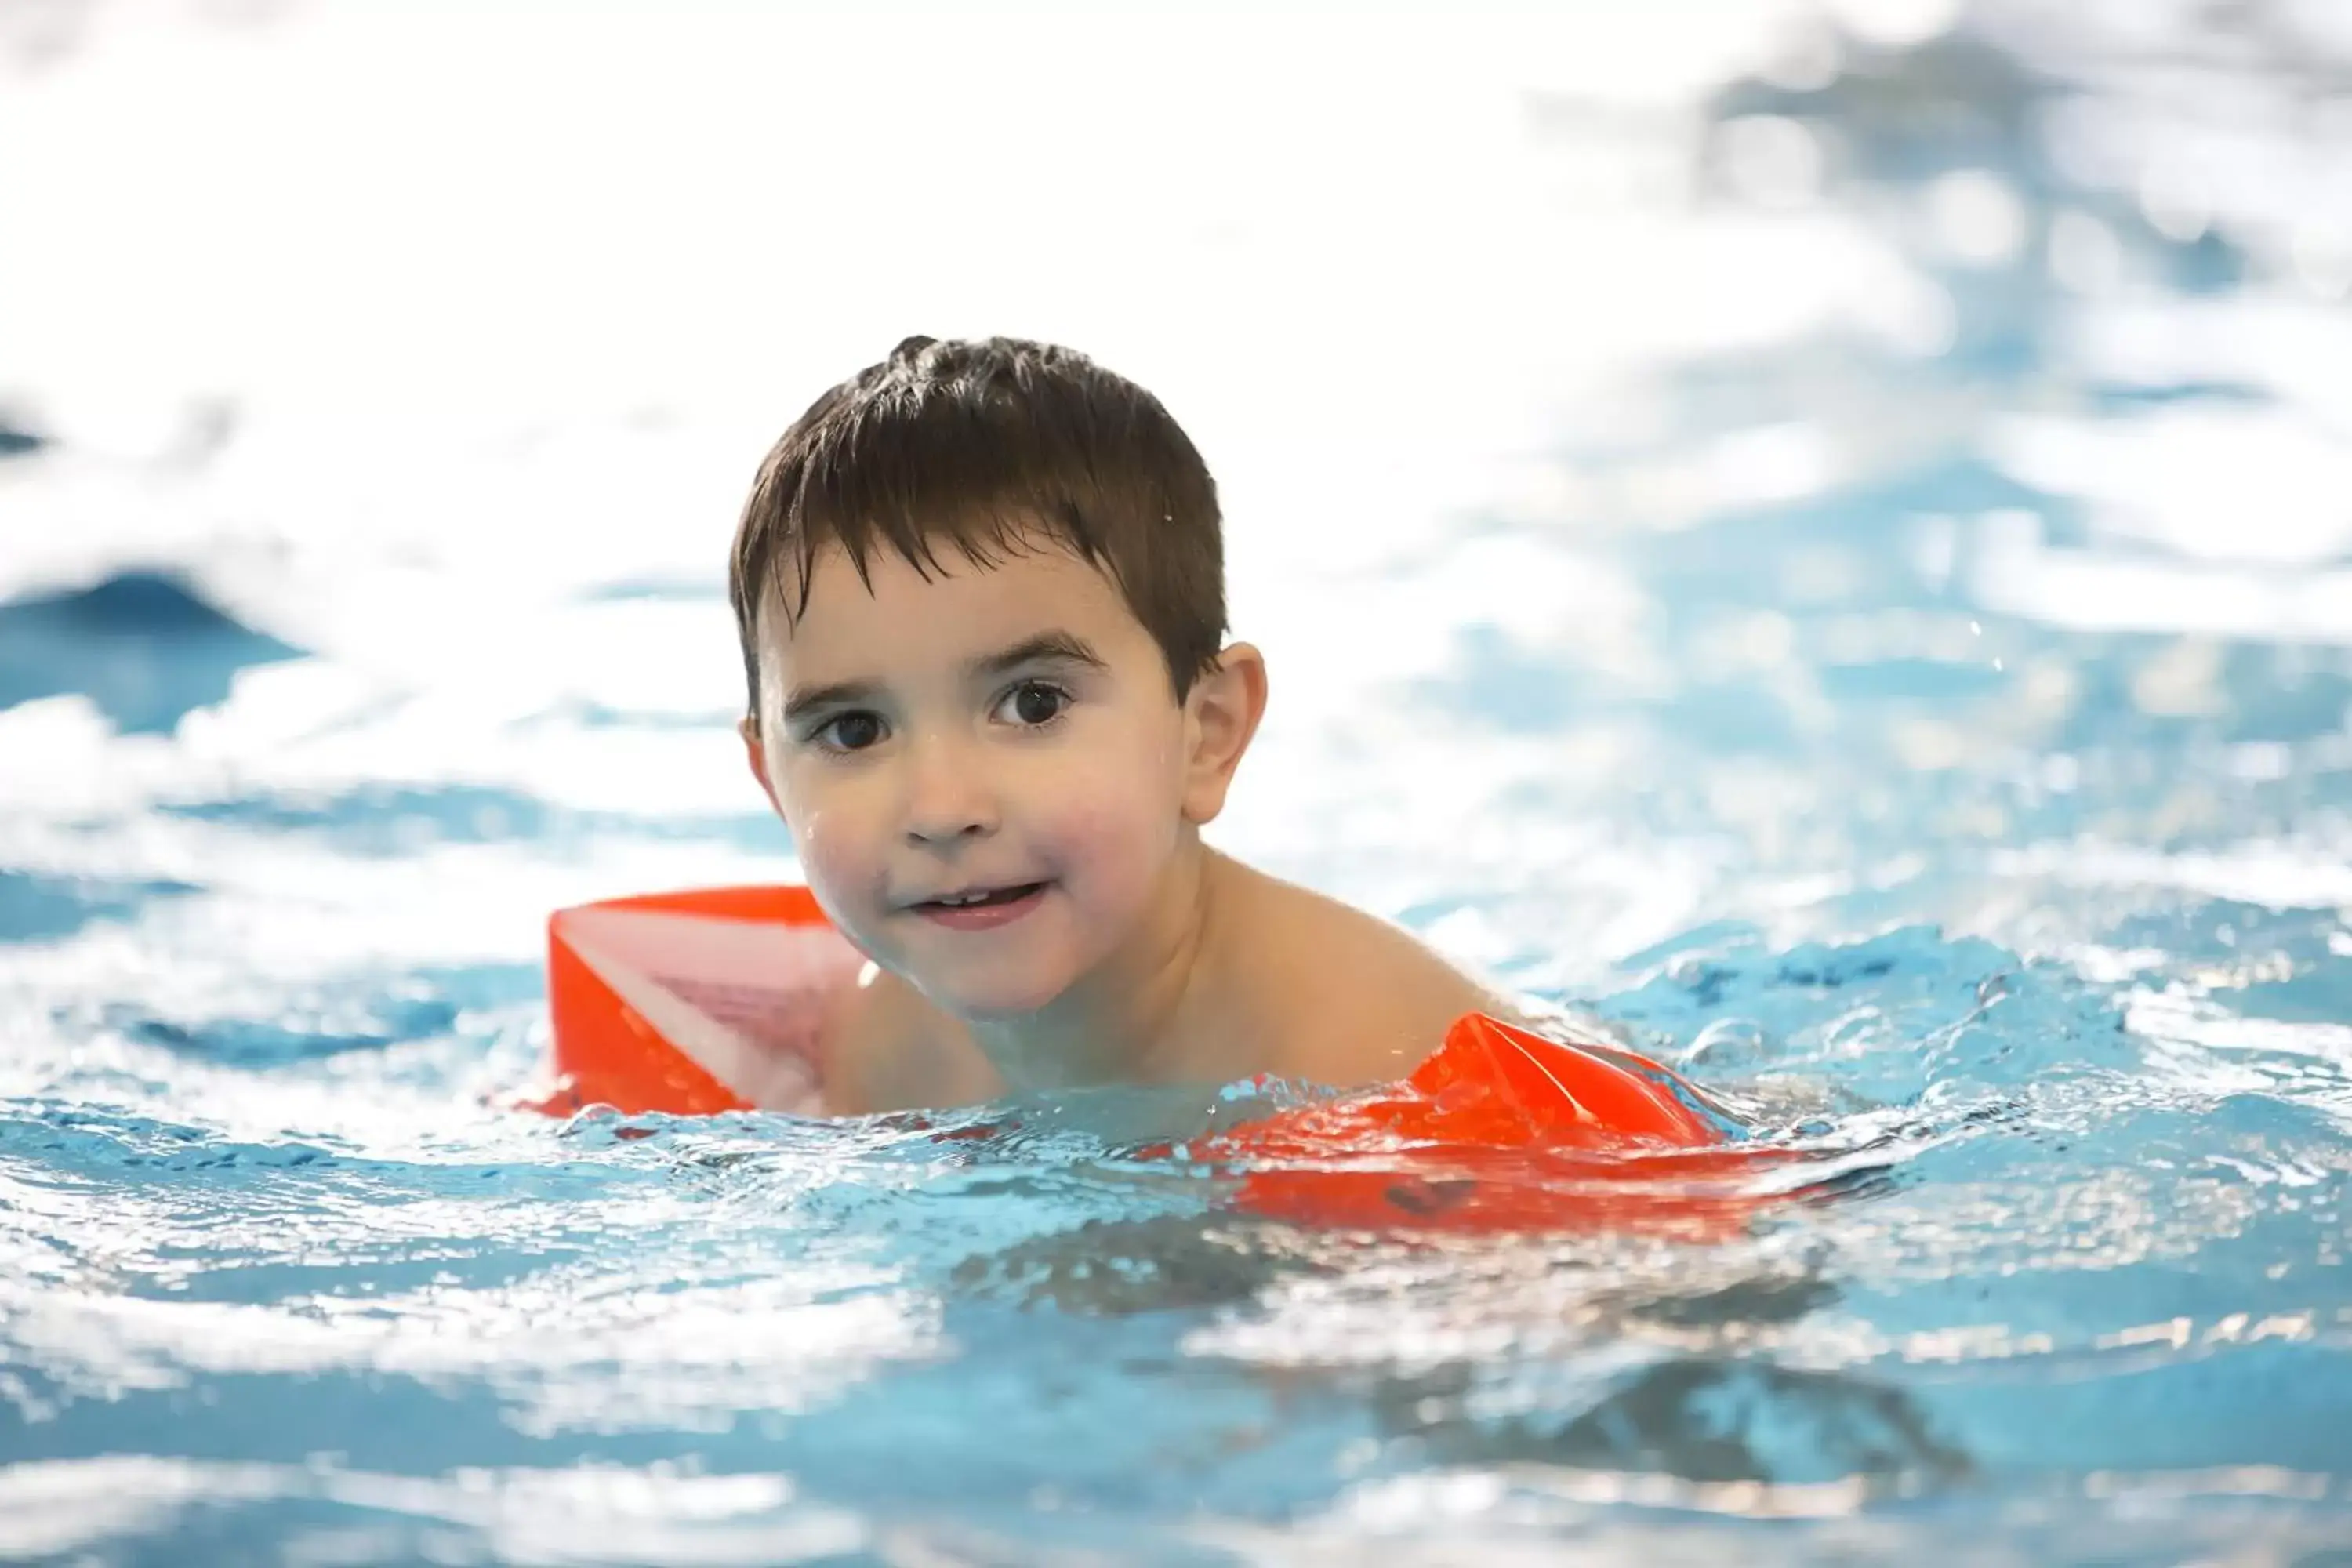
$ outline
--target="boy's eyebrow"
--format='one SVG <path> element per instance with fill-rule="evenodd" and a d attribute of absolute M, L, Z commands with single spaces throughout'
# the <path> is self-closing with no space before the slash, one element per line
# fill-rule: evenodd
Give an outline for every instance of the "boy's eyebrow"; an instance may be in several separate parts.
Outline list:
<path fill-rule="evenodd" d="M 814 687 L 790 687 L 786 691 L 781 711 L 782 716 L 788 723 L 799 717 L 816 710 L 852 705 L 871 700 L 877 689 L 875 683 L 868 681 L 845 681 Z"/>
<path fill-rule="evenodd" d="M 1024 639 L 996 652 L 971 659 L 968 666 L 975 675 L 999 674 L 1030 662 L 1054 660 L 1084 665 L 1101 670 L 1108 666 L 1086 640 L 1065 630 L 1052 629 Z"/>
<path fill-rule="evenodd" d="M 967 660 L 967 668 L 975 676 L 993 676 L 1031 662 L 1055 660 L 1084 665 L 1097 669 L 1108 668 L 1106 662 L 1084 638 L 1056 628 L 1026 637 L 1004 648 Z M 813 711 L 874 701 L 879 690 L 878 683 L 867 680 L 851 680 L 818 686 L 787 688 L 782 708 L 782 717 L 788 722 Z"/>

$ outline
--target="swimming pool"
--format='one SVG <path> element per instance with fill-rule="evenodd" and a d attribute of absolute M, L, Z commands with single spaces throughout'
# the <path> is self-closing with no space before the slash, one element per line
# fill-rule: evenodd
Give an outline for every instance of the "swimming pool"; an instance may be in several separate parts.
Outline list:
<path fill-rule="evenodd" d="M 1755 58 L 1635 102 L 1562 72 L 1527 81 L 1479 136 L 1275 70 L 1261 106 L 1320 104 L 1333 138 L 1247 142 L 1285 151 L 1184 247 L 1212 342 L 1234 278 L 1279 292 L 1310 337 L 1369 303 L 1416 371 L 1382 395 L 1433 406 L 1418 447 L 1353 403 L 1256 446 L 1247 427 L 1280 414 L 1162 345 L 1087 341 L 1200 419 L 1234 510 L 1236 617 L 1274 659 L 1278 703 L 1224 842 L 1397 918 L 1528 988 L 1592 1008 L 1819 1161 L 1835 1191 L 1704 1247 L 1636 1235 L 1474 1241 L 1316 1235 L 1221 1214 L 1208 1178 L 1052 1121 L 947 1141 L 939 1123 L 529 1117 L 501 1110 L 542 1044 L 538 920 L 559 903 L 645 888 L 790 875 L 787 847 L 739 776 L 717 549 L 773 401 L 565 402 L 566 362 L 540 367 L 533 426 L 304 419 L 312 359 L 289 346 L 228 410 L 161 419 L 57 382 L 58 439 L 0 459 L 10 511 L 31 521 L 0 626 L 0 1554 L 110 1563 L 1920 1561 L 2327 1563 L 2352 1554 L 2352 973 L 2351 241 L 2346 39 L 2315 7 L 2273 6 L 2230 25 L 1998 6 L 1841 45 L 1800 28 Z M 279 53 L 329 81 L 353 37 L 295 18 L 163 47 L 268 82 Z M 101 39 L 4 111 L 85 130 L 147 77 Z M 1477 447 L 1447 389 L 1473 368 L 1538 435 Z M 1452 125 L 1524 62 L 1428 65 Z M 446 364 L 398 361 L 386 329 L 394 413 L 470 390 Z M 703 374 L 619 326 L 620 382 Z M 1400 205 L 1466 247 L 1370 254 Z M 530 302 L 462 293 L 466 332 Z"/>

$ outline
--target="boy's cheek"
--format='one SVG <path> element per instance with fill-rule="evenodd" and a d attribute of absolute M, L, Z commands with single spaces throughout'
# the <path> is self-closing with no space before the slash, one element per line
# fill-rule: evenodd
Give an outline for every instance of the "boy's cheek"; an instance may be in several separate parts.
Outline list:
<path fill-rule="evenodd" d="M 1168 815 L 1156 802 L 1132 797 L 1133 782 L 1105 781 L 1097 792 L 1071 797 L 1055 818 L 1051 858 L 1068 883 L 1114 900 L 1146 891 L 1175 838 Z"/>
<path fill-rule="evenodd" d="M 870 879 L 856 837 L 836 814 L 821 809 L 796 811 L 787 817 L 803 873 L 837 923 L 856 916 L 856 895 Z"/>
<path fill-rule="evenodd" d="M 805 866 L 818 856 L 835 857 L 846 847 L 853 813 L 845 808 L 855 803 L 815 784 L 795 769 L 779 774 L 776 799 L 779 812 Z"/>

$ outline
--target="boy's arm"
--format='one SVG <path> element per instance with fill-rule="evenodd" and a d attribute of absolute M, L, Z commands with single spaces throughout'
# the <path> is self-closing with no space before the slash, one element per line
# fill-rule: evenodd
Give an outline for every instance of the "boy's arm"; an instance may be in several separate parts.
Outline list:
<path fill-rule="evenodd" d="M 878 1005 L 876 991 L 880 971 L 869 959 L 829 999 L 821 1025 L 817 1058 L 822 1113 L 832 1117 L 868 1114 L 874 1110 L 868 1080 L 876 1057 L 886 1053 L 887 1008 Z"/>
<path fill-rule="evenodd" d="M 1001 1092 L 1001 1082 L 962 1029 L 899 979 L 867 960 L 852 981 L 831 998 L 818 1043 L 823 1113 L 832 1116 L 857 1116 L 900 1110 L 941 1108 L 982 1102 Z"/>

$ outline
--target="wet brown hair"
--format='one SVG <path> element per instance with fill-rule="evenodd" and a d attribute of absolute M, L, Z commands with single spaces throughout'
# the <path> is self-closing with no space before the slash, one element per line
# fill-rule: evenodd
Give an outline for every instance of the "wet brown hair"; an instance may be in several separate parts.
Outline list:
<path fill-rule="evenodd" d="M 1213 480 L 1192 442 L 1154 396 L 1072 350 L 1010 338 L 950 342 L 912 336 L 879 363 L 823 395 L 780 438 L 759 469 L 730 552 L 730 591 L 746 666 L 750 713 L 756 724 L 760 708 L 759 621 L 770 604 L 794 620 L 806 609 L 814 559 L 826 544 L 840 545 L 867 587 L 875 551 L 887 547 L 927 577 L 942 573 L 941 545 L 979 568 L 1043 547 L 1062 546 L 1106 573 L 1162 652 L 1177 700 L 1215 663 L 1226 627 L 1220 515 Z"/>

